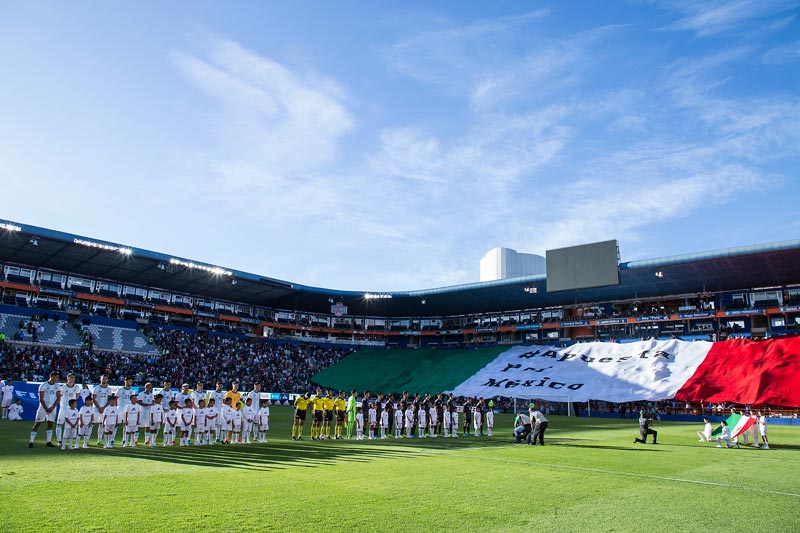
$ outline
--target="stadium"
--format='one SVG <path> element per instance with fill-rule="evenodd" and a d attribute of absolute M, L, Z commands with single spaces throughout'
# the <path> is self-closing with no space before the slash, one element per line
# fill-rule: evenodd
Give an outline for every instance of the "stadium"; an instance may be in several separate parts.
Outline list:
<path fill-rule="evenodd" d="M 3 2 L 0 19 L 0 195 L 0 532 L 537 532 L 684 531 L 756 528 L 778 533 L 800 531 L 800 183 L 799 0 L 446 2 L 43 2 Z"/>
<path fill-rule="evenodd" d="M 568 513 L 572 497 L 580 508 L 600 498 L 604 527 L 630 529 L 637 518 L 614 509 L 617 489 L 631 498 L 664 498 L 675 507 L 686 498 L 715 498 L 718 490 L 737 505 L 776 508 L 775 530 L 791 530 L 794 503 L 800 494 L 795 480 L 774 471 L 770 483 L 758 477 L 769 468 L 761 457 L 747 456 L 738 465 L 746 474 L 720 482 L 719 474 L 729 458 L 701 457 L 691 444 L 704 416 L 724 421 L 731 407 L 763 409 L 781 443 L 772 447 L 789 464 L 797 448 L 797 348 L 794 335 L 800 327 L 800 240 L 620 263 L 615 241 L 565 249 L 571 265 L 556 262 L 566 254 L 556 254 L 547 270 L 569 274 L 558 279 L 542 275 L 406 292 L 367 293 L 312 287 L 157 252 L 6 220 L 0 223 L 2 372 L 22 401 L 24 420 L 33 420 L 39 402 L 35 390 L 51 370 L 76 373 L 77 383 L 95 384 L 102 373 L 116 389 L 130 376 L 137 392 L 148 382 L 205 383 L 241 381 L 244 391 L 258 381 L 274 409 L 268 442 L 247 447 L 155 449 L 81 450 L 90 456 L 64 458 L 80 470 L 82 460 L 114 477 L 114 461 L 126 461 L 146 478 L 160 479 L 175 468 L 210 483 L 227 478 L 280 493 L 295 483 L 333 488 L 398 467 L 409 470 L 395 479 L 400 495 L 436 516 L 437 511 L 404 491 L 435 490 L 453 460 L 464 471 L 450 480 L 473 499 L 518 485 L 520 476 L 548 492 L 544 495 L 558 528 L 597 529 L 587 513 Z M 391 394 L 455 392 L 458 397 L 492 398 L 498 427 L 491 438 L 465 432 L 460 440 L 358 441 L 296 442 L 289 404 L 317 387 Z M 570 385 L 568 372 L 563 383 L 527 380 L 527 389 L 505 372 L 542 355 L 558 362 L 599 346 L 658 353 L 668 344 L 678 361 L 685 346 L 711 345 L 718 357 L 701 372 L 695 365 L 695 382 L 667 395 L 652 382 L 665 383 L 643 371 L 643 385 L 630 378 L 620 390 L 617 377 Z M 216 510 L 246 529 L 263 523 L 268 530 L 307 530 L 315 520 L 331 530 L 359 530 L 371 521 L 324 506 L 292 526 L 293 504 L 269 502 L 257 516 Z M 511 435 L 516 413 L 527 412 L 528 402 L 554 420 L 547 446 L 535 456 L 521 454 Z M 4 421 L 3 453 L 31 476 L 40 476 L 49 447 L 24 448 L 28 423 Z M 530 526 L 529 518 L 490 514 L 491 524 L 470 518 L 454 526 L 422 518 L 417 523 L 438 530 L 509 529 Z M 646 459 L 628 437 L 636 434 L 638 409 L 650 410 L 659 420 L 659 448 Z M 677 518 L 668 512 L 670 528 L 682 529 L 706 510 L 700 506 Z M 294 463 L 331 471 L 304 480 Z M 11 523 L 46 525 L 18 509 Z M 565 477 L 581 484 L 592 478 L 594 490 L 564 487 Z M 193 523 L 225 527 L 210 513 Z M 386 509 L 368 498 L 370 483 L 366 483 L 365 509 Z M 13 472 L 3 474 L 7 487 L 22 480 Z M 666 448 L 679 454 L 666 463 L 658 456 Z M 22 467 L 22 451 L 39 460 Z M 717 381 L 735 379 L 738 387 L 721 387 Z M 497 380 L 479 373 L 494 366 Z M 708 377 L 708 367 L 727 369 Z M 17 489 L 40 487 L 28 480 Z M 734 355 L 743 342 L 752 349 Z M 75 500 L 96 503 L 89 494 Z M 280 479 L 265 479 L 279 469 Z M 358 397 L 365 410 L 369 398 Z"/>

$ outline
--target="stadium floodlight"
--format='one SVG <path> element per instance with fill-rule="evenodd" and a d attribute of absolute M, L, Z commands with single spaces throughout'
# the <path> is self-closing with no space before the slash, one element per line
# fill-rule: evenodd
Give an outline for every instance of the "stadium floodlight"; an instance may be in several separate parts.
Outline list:
<path fill-rule="evenodd" d="M 534 286 L 524 287 L 524 291 L 529 294 L 534 294 L 538 293 L 538 288 Z"/>
<path fill-rule="evenodd" d="M 422 298 L 424 299 L 421 299 L 421 304 L 424 305 L 427 303 L 427 302 L 426 298 Z"/>
<path fill-rule="evenodd" d="M 131 248 L 113 245 L 94 241 L 91 241 L 83 239 L 77 238 L 73 239 L 73 243 L 83 246 L 97 249 L 107 251 L 114 251 L 126 256 L 130 255 L 134 252 Z"/>
<path fill-rule="evenodd" d="M 233 276 L 233 272 L 220 267 L 200 264 L 175 258 L 170 258 L 169 263 L 172 265 L 181 266 L 186 268 L 204 271 L 216 275 Z"/>
<path fill-rule="evenodd" d="M 387 294 L 383 293 L 384 294 L 374 293 L 365 293 L 364 296 L 365 299 L 390 299 L 393 297 L 391 294 Z"/>
<path fill-rule="evenodd" d="M 39 244 L 38 237 L 36 236 L 32 236 L 29 240 L 28 242 L 33 246 L 38 246 Z"/>
<path fill-rule="evenodd" d="M 10 232 L 21 232 L 23 229 L 19 226 L 12 224 L 2 222 L 4 223 L 0 223 L 0 229 L 3 229 Z"/>
<path fill-rule="evenodd" d="M 663 271 L 660 270 L 655 272 L 655 276 L 658 278 L 663 278 L 664 276 L 664 275 Z"/>

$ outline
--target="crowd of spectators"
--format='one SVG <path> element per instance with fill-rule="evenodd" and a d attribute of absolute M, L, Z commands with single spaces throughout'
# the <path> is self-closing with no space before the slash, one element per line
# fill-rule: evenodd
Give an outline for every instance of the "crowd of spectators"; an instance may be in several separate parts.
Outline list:
<path fill-rule="evenodd" d="M 68 371 L 75 373 L 79 382 L 96 383 L 101 374 L 107 374 L 111 384 L 121 384 L 124 376 L 133 377 L 135 386 L 149 382 L 159 384 L 168 379 L 177 384 L 203 382 L 208 387 L 221 380 L 227 388 L 232 380 L 237 379 L 244 384 L 261 383 L 263 390 L 273 392 L 305 392 L 311 390 L 310 379 L 319 371 L 337 362 L 351 351 L 340 348 L 326 348 L 310 345 L 273 344 L 257 339 L 207 336 L 181 331 L 166 331 L 157 329 L 150 333 L 161 350 L 160 355 L 136 355 L 94 350 L 85 347 L 80 349 L 55 348 L 36 345 L 0 344 L 0 376 L 15 380 L 44 381 L 51 370 L 60 371 L 64 377 Z"/>

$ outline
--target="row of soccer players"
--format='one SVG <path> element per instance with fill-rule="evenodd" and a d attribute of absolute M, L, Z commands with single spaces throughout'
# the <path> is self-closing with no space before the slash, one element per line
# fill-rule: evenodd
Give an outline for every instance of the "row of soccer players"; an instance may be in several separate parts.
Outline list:
<path fill-rule="evenodd" d="M 394 438 L 417 438 L 438 437 L 437 431 L 441 431 L 443 437 L 458 437 L 459 425 L 459 411 L 443 410 L 443 423 L 439 426 L 438 413 L 436 407 L 432 406 L 427 409 L 423 407 L 417 408 L 412 404 L 408 404 L 405 410 L 398 408 L 394 410 Z M 379 418 L 376 405 L 372 403 L 367 411 L 368 439 L 386 439 L 389 428 L 389 410 L 382 410 Z M 486 435 L 491 437 L 494 423 L 493 410 L 483 413 L 476 409 L 473 413 L 472 422 L 475 436 L 483 436 L 484 424 L 484 414 Z M 355 426 L 357 440 L 364 440 L 365 419 L 362 407 L 357 407 Z M 376 436 L 379 428 L 381 437 Z"/>
<path fill-rule="evenodd" d="M 66 446 L 67 441 L 62 434 L 68 430 L 75 447 L 75 431 L 80 431 L 82 437 L 89 437 L 95 424 L 100 426 L 97 439 L 109 447 L 113 446 L 118 427 L 123 426 L 123 445 L 136 444 L 137 437 L 129 438 L 133 434 L 138 435 L 139 429 L 144 427 L 147 444 L 154 445 L 159 428 L 163 425 L 170 444 L 174 443 L 175 435 L 179 435 L 179 443 L 188 444 L 193 430 L 202 435 L 196 437 L 196 443 L 210 443 L 210 433 L 214 433 L 216 442 L 230 442 L 232 432 L 236 443 L 265 440 L 265 433 L 268 429 L 269 409 L 262 401 L 261 410 L 250 396 L 243 405 L 238 398 L 221 393 L 218 404 L 213 391 L 206 402 L 204 393 L 174 393 L 168 388 L 154 395 L 150 383 L 139 396 L 131 389 L 129 381 L 113 395 L 104 375 L 101 379 L 101 384 L 95 387 L 91 396 L 81 394 L 81 387 L 75 383 L 74 374 L 69 374 L 65 384 L 59 383 L 60 373 L 52 372 L 48 380 L 39 386 L 39 404 L 28 447 L 32 447 L 41 423 L 47 423 L 47 446 L 52 446 L 52 428 L 57 416 L 56 435 L 60 445 Z M 176 424 L 170 424 L 174 410 L 180 414 Z M 77 411 L 78 396 L 84 399 L 84 407 Z M 84 438 L 84 444 L 88 445 L 89 438 Z"/>
<path fill-rule="evenodd" d="M 262 401 L 260 409 L 256 410 L 252 405 L 252 400 L 248 398 L 244 407 L 240 404 L 234 409 L 231 399 L 225 399 L 222 411 L 217 411 L 212 398 L 206 406 L 205 400 L 200 400 L 197 408 L 187 399 L 183 407 L 178 407 L 178 400 L 171 400 L 166 412 L 160 404 L 163 395 L 158 394 L 154 397 L 159 401 L 146 410 L 136 402 L 136 394 L 123 410 L 119 410 L 116 396 L 111 396 L 103 414 L 97 418 L 92 399 L 88 397 L 84 406 L 77 410 L 77 399 L 70 400 L 65 415 L 65 423 L 61 448 L 65 450 L 69 443 L 71 449 L 76 449 L 83 438 L 83 448 L 87 448 L 95 425 L 98 426 L 98 446 L 102 442 L 104 448 L 112 448 L 114 436 L 119 426 L 123 427 L 123 446 L 137 446 L 140 430 L 144 429 L 145 445 L 156 446 L 159 431 L 163 431 L 163 446 L 177 445 L 186 446 L 191 444 L 194 431 L 194 445 L 210 445 L 215 441 L 229 444 L 259 442 L 267 442 L 266 434 L 269 429 L 270 412 L 267 400 Z"/>
<path fill-rule="evenodd" d="M 317 394 L 313 396 L 307 393 L 294 399 L 295 415 L 291 438 L 301 440 L 308 407 L 312 406 L 311 440 L 330 438 L 331 427 L 335 418 L 334 438 L 340 439 L 345 428 L 347 438 L 363 439 L 365 427 L 369 430 L 368 439 L 378 438 L 379 429 L 381 439 L 391 435 L 393 425 L 395 438 L 403 437 L 403 427 L 407 437 L 421 437 L 432 436 L 457 437 L 459 429 L 459 409 L 464 413 L 463 435 L 468 436 L 473 429 L 475 434 L 482 436 L 485 428 L 488 436 L 492 436 L 493 422 L 493 402 L 484 403 L 482 399 L 473 404 L 470 398 L 461 406 L 457 406 L 452 393 L 448 399 L 439 394 L 434 399 L 428 395 L 424 398 L 409 396 L 406 392 L 396 403 L 393 394 L 384 399 L 383 393 L 373 399 L 367 391 L 359 407 L 354 390 L 346 401 L 344 390 L 335 397 L 331 389 L 324 396 L 321 389 L 317 389 Z"/>

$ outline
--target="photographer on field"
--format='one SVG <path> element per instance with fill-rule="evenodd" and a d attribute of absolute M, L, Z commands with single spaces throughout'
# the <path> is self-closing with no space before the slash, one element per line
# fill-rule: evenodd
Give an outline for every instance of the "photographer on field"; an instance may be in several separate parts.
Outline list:
<path fill-rule="evenodd" d="M 647 443 L 647 435 L 653 435 L 652 444 L 657 444 L 657 432 L 650 427 L 653 423 L 653 419 L 652 415 L 648 415 L 645 410 L 641 410 L 639 419 L 640 429 L 640 434 L 641 438 L 634 439 L 634 443 Z"/>

